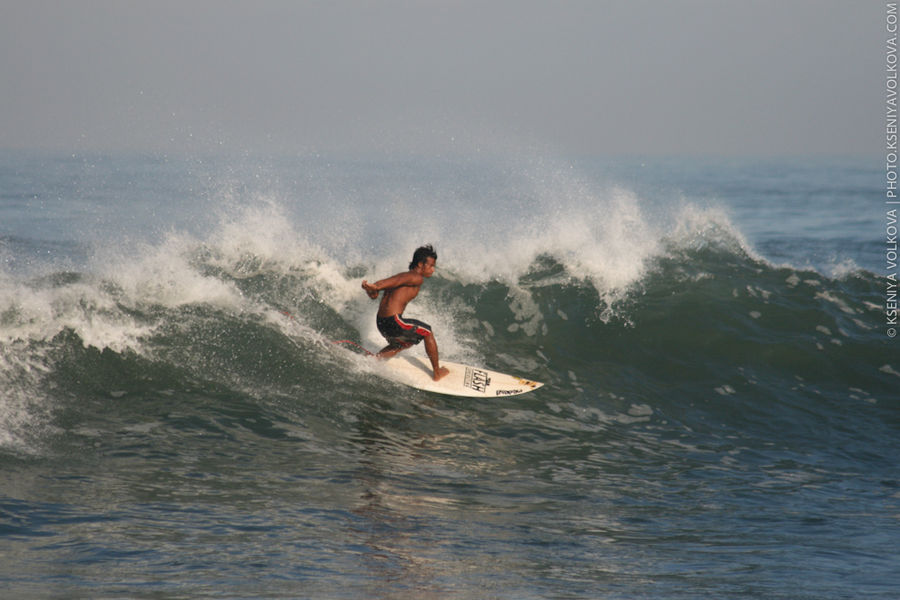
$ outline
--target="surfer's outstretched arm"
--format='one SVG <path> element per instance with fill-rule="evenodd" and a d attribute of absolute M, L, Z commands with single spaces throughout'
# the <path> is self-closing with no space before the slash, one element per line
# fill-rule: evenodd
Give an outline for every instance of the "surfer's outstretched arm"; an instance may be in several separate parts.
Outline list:
<path fill-rule="evenodd" d="M 391 290 L 398 287 L 405 286 L 413 286 L 417 287 L 422 285 L 424 279 L 420 274 L 412 271 L 395 274 L 396 275 L 371 283 L 363 279 L 362 287 L 372 299 L 378 298 L 378 292 L 382 290 Z"/>

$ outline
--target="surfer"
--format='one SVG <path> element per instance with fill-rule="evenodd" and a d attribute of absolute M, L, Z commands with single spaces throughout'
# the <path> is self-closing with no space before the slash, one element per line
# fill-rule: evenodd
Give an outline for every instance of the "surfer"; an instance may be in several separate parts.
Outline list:
<path fill-rule="evenodd" d="M 363 279 L 362 287 L 371 299 L 377 299 L 380 291 L 384 291 L 376 317 L 376 322 L 379 332 L 388 340 L 388 345 L 375 355 L 380 358 L 386 359 L 424 340 L 426 353 L 432 364 L 434 381 L 440 380 L 449 373 L 449 369 L 440 366 L 437 345 L 431 327 L 422 321 L 403 317 L 403 313 L 408 303 L 416 297 L 425 279 L 431 277 L 435 270 L 437 255 L 431 244 L 416 248 L 408 270 L 371 284 Z"/>

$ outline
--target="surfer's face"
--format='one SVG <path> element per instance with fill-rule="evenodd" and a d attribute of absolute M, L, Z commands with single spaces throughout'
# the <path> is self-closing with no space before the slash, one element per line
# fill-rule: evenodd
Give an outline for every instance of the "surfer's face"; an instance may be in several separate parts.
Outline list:
<path fill-rule="evenodd" d="M 425 261 L 418 264 L 417 268 L 419 272 L 423 277 L 427 278 L 432 276 L 435 270 L 435 259 L 431 257 L 427 257 Z"/>

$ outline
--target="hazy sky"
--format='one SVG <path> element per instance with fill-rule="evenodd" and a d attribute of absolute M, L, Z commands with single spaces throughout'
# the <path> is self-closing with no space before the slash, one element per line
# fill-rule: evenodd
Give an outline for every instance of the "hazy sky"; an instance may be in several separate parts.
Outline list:
<path fill-rule="evenodd" d="M 438 152 L 531 145 L 562 153 L 641 154 L 877 154 L 884 151 L 885 2 L 870 0 L 697 0 L 665 1 L 551 0 L 194 1 L 0 0 L 0 147 L 50 148 L 68 151 L 133 149 L 169 152 L 225 151 L 354 152 Z"/>

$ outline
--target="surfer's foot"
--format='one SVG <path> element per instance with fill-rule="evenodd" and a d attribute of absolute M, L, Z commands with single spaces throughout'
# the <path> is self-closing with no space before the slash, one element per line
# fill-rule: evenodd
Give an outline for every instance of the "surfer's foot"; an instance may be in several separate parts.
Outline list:
<path fill-rule="evenodd" d="M 439 367 L 437 371 L 434 373 L 433 378 L 434 381 L 437 381 L 449 374 L 449 369 L 445 367 Z"/>

